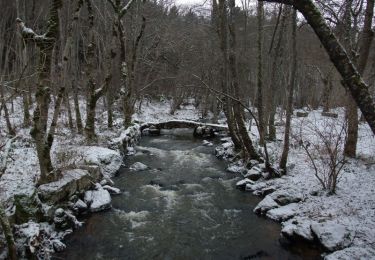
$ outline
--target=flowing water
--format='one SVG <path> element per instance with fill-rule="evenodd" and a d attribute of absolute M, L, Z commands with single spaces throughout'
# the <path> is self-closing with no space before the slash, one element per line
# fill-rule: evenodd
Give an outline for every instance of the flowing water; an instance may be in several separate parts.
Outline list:
<path fill-rule="evenodd" d="M 91 215 L 85 222 L 85 226 L 73 233 L 66 241 L 68 248 L 63 252 L 56 255 L 53 259 L 319 259 L 319 252 L 305 247 L 284 248 L 279 244 L 280 225 L 255 215 L 251 212 L 260 199 L 236 189 L 235 184 L 239 179 L 238 175 L 225 172 L 226 163 L 217 159 L 213 154 L 215 148 L 202 146 L 202 140 L 192 139 L 192 133 L 180 130 L 158 137 L 143 137 L 137 149 L 137 155 L 127 158 L 126 166 L 140 161 L 150 167 L 147 171 L 135 172 L 125 167 L 114 180 L 117 187 L 124 191 L 123 194 L 113 197 L 113 210 Z"/>

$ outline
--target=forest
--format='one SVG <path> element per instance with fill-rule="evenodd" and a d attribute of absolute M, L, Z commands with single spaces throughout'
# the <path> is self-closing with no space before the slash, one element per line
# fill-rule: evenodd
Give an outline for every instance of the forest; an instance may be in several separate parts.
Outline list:
<path fill-rule="evenodd" d="M 374 0 L 66 0 L 0 0 L 2 15 L 0 26 L 0 259 L 336 259 L 375 259 L 375 101 L 375 85 Z"/>

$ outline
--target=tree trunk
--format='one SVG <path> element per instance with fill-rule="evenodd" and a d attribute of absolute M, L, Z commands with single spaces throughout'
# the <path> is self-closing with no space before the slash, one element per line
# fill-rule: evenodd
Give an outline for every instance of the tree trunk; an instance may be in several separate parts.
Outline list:
<path fill-rule="evenodd" d="M 287 105 L 286 110 L 286 120 L 284 138 L 284 145 L 282 154 L 279 165 L 279 168 L 283 170 L 284 174 L 286 171 L 286 167 L 288 158 L 290 139 L 291 117 L 293 113 L 293 98 L 294 90 L 296 85 L 297 59 L 297 35 L 296 37 L 297 31 L 297 13 L 296 9 L 293 10 L 292 33 L 292 57 L 293 57 L 290 82 L 289 85 L 289 89 Z"/>
<path fill-rule="evenodd" d="M 263 111 L 264 113 L 263 102 L 263 52 L 263 37 L 264 15 L 264 9 L 263 2 L 258 2 L 257 12 L 258 22 L 258 37 L 257 41 L 258 51 L 258 63 L 257 92 L 257 108 L 258 112 L 259 132 L 259 137 L 260 135 L 259 142 L 262 146 L 265 140 L 264 136 L 265 136 L 264 118 Z"/>
<path fill-rule="evenodd" d="M 51 145 L 48 140 L 47 127 L 50 98 L 50 93 L 51 81 L 50 77 L 51 73 L 51 62 L 55 43 L 59 36 L 59 17 L 58 12 L 62 5 L 62 0 L 51 0 L 51 5 L 48 24 L 48 28 L 46 33 L 42 35 L 38 35 L 33 31 L 25 26 L 22 20 L 18 18 L 17 22 L 21 30 L 21 32 L 25 40 L 35 42 L 40 50 L 38 74 L 39 76 L 36 95 L 36 106 L 33 117 L 33 126 L 30 133 L 36 143 L 36 147 L 40 168 L 40 177 L 39 184 L 41 184 L 49 181 L 49 174 L 53 169 L 50 154 Z"/>
<path fill-rule="evenodd" d="M 76 124 L 78 132 L 78 133 L 82 134 L 83 132 L 83 126 L 82 119 L 80 111 L 79 103 L 79 99 L 78 95 L 79 95 L 78 91 L 78 87 L 77 87 L 75 82 L 73 79 L 72 81 L 73 97 L 75 114 Z"/>
<path fill-rule="evenodd" d="M 239 84 L 237 67 L 236 50 L 236 40 L 234 12 L 235 12 L 235 0 L 229 0 L 229 17 L 228 21 L 229 31 L 229 66 L 231 85 L 235 98 L 239 99 Z M 241 138 L 244 150 L 250 159 L 260 160 L 260 157 L 257 153 L 249 136 L 244 122 L 243 109 L 238 102 L 233 102 L 233 106 L 234 116 L 238 129 L 239 137 Z"/>
<path fill-rule="evenodd" d="M 17 255 L 17 251 L 16 246 L 14 240 L 12 229 L 7 216 L 4 208 L 2 204 L 0 204 L 0 221 L 3 232 L 4 233 L 6 242 L 7 242 L 8 254 L 10 260 L 16 260 L 18 259 Z"/>

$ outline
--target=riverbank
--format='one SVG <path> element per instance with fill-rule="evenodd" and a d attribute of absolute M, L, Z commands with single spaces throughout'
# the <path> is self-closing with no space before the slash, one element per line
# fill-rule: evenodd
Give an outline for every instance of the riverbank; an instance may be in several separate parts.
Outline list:
<path fill-rule="evenodd" d="M 51 155 L 54 167 L 60 171 L 60 177 L 57 181 L 37 187 L 36 183 L 40 175 L 37 157 L 33 141 L 29 133 L 30 129 L 22 126 L 22 104 L 21 99 L 17 99 L 13 102 L 16 117 L 11 119 L 17 133 L 16 137 L 13 141 L 8 158 L 6 171 L 0 178 L 0 198 L 11 223 L 14 227 L 15 241 L 20 258 L 27 258 L 34 254 L 40 258 L 48 259 L 53 252 L 64 250 L 65 246 L 62 241 L 64 237 L 83 224 L 77 220 L 77 216 L 107 209 L 111 207 L 111 196 L 121 192 L 113 184 L 112 178 L 123 165 L 123 156 L 132 153 L 132 146 L 138 141 L 140 134 L 140 126 L 136 124 L 128 129 L 123 129 L 122 125 L 121 114 L 115 114 L 114 127 L 109 130 L 106 125 L 106 114 L 102 109 L 102 105 L 97 106 L 96 139 L 94 143 L 87 143 L 84 136 L 71 131 L 67 126 L 67 111 L 62 110 Z M 154 121 L 167 117 L 170 105 L 170 101 L 149 103 L 139 113 L 134 116 L 134 120 L 150 118 Z M 174 119 L 193 120 L 198 119 L 197 111 L 188 105 L 177 111 Z M 0 240 L 1 258 L 5 258 L 7 253 L 4 235 L 1 231 Z M 5 144 L 11 139 L 1 130 L 0 137 L 0 143 Z M 5 129 L 4 117 L 0 117 L 0 128 Z M 83 101 L 81 107 L 82 116 L 85 118 Z M 158 110 L 163 113 L 155 114 Z M 4 156 L 3 149 L 0 155 Z"/>
<path fill-rule="evenodd" d="M 280 178 L 268 180 L 267 174 L 263 172 L 264 164 L 253 163 L 246 168 L 242 162 L 233 162 L 227 170 L 243 175 L 243 180 L 236 184 L 246 191 L 265 198 L 254 208 L 254 212 L 281 223 L 282 227 L 281 235 L 293 241 L 303 240 L 312 243 L 318 243 L 326 250 L 325 259 L 370 259 L 375 258 L 375 200 L 374 190 L 375 184 L 375 145 L 374 138 L 367 124 L 361 124 L 359 129 L 358 158 L 347 160 L 339 179 L 338 187 L 335 194 L 330 194 L 322 190 L 322 187 L 315 175 L 311 162 L 305 152 L 300 146 L 297 139 L 292 139 L 288 163 L 288 173 Z M 293 118 L 292 133 L 298 133 L 301 129 L 301 122 L 303 127 L 312 124 L 322 127 L 327 119 L 321 116 L 321 111 L 311 111 L 307 118 Z M 271 159 L 280 158 L 282 147 L 283 128 L 279 126 L 277 133 L 277 142 L 267 143 Z M 217 154 L 231 159 L 234 155 L 231 142 L 226 142 L 217 149 Z M 336 110 L 340 118 L 328 120 L 337 120 L 338 124 L 344 115 L 342 110 Z M 311 143 L 314 137 L 309 137 Z"/>

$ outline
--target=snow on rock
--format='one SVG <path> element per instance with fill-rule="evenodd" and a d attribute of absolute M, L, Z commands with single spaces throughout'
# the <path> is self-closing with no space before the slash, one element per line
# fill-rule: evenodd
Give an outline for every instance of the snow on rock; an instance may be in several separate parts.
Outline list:
<path fill-rule="evenodd" d="M 236 185 L 236 187 L 241 189 L 245 189 L 247 184 L 253 184 L 255 183 L 251 180 L 247 178 L 246 178 L 242 180 L 237 182 Z"/>
<path fill-rule="evenodd" d="M 235 154 L 234 147 L 234 146 L 233 142 L 229 141 L 230 142 L 226 142 L 221 145 L 217 146 L 215 149 L 215 156 L 219 158 L 228 159 L 233 158 Z"/>
<path fill-rule="evenodd" d="M 95 146 L 82 146 L 78 147 L 70 147 L 77 155 L 72 159 L 75 160 L 75 164 L 82 164 L 95 165 L 99 166 L 104 177 L 109 178 L 113 177 L 118 171 L 122 165 L 123 159 L 119 152 L 106 148 Z"/>
<path fill-rule="evenodd" d="M 315 223 L 311 225 L 311 229 L 313 233 L 324 247 L 327 251 L 334 251 L 342 249 L 349 246 L 351 244 L 354 237 L 354 233 L 344 226 L 345 225 L 338 224 L 332 221 L 320 223 Z"/>
<path fill-rule="evenodd" d="M 242 173 L 246 171 L 246 169 L 242 162 L 240 161 L 233 163 L 228 166 L 226 170 L 231 173 Z"/>
<path fill-rule="evenodd" d="M 118 148 L 125 154 L 129 152 L 129 148 L 134 146 L 139 139 L 141 135 L 141 126 L 138 124 L 133 124 L 135 125 L 129 127 L 120 134 L 120 136 L 112 140 L 111 145 L 111 147 L 116 148 Z"/>
<path fill-rule="evenodd" d="M 65 245 L 60 241 L 68 232 L 58 232 L 54 231 L 53 227 L 47 223 L 36 223 L 31 221 L 20 225 L 15 225 L 15 234 L 14 238 L 17 246 L 20 259 L 26 259 L 26 254 L 25 249 L 35 255 L 37 259 L 50 259 L 50 254 L 60 249 L 65 248 Z"/>
<path fill-rule="evenodd" d="M 77 192 L 83 191 L 87 189 L 92 185 L 92 181 L 95 181 L 95 178 L 92 177 L 87 170 L 77 169 L 67 170 L 62 172 L 62 177 L 57 181 L 45 184 L 39 186 L 38 191 L 39 196 L 43 201 L 47 201 L 52 204 L 61 201 L 70 197 Z"/>
<path fill-rule="evenodd" d="M 121 190 L 117 188 L 107 185 L 105 185 L 104 184 L 103 189 L 107 190 L 110 194 L 112 194 L 116 195 L 121 194 Z"/>
<path fill-rule="evenodd" d="M 203 140 L 203 146 L 209 146 L 209 147 L 213 146 L 213 143 L 206 140 Z"/>
<path fill-rule="evenodd" d="M 277 208 L 272 209 L 267 212 L 266 216 L 276 221 L 285 221 L 293 217 L 296 213 L 298 209 L 298 204 L 296 203 L 291 203 L 291 204 Z"/>
<path fill-rule="evenodd" d="M 137 163 L 132 164 L 129 169 L 133 171 L 143 171 L 148 169 L 148 166 L 140 162 L 135 162 Z"/>
<path fill-rule="evenodd" d="M 366 248 L 360 247 L 351 247 L 338 251 L 337 251 L 328 255 L 323 259 L 328 260 L 344 260 L 363 259 L 374 259 L 375 254 L 375 250 L 374 248 L 364 247 Z"/>
<path fill-rule="evenodd" d="M 83 201 L 80 199 L 79 199 L 74 203 L 73 207 L 74 211 L 79 212 L 77 213 L 81 213 L 87 210 L 88 208 L 87 204 Z"/>
<path fill-rule="evenodd" d="M 255 207 L 254 212 L 258 214 L 263 214 L 268 213 L 266 212 L 272 209 L 280 207 L 279 206 L 273 199 L 270 195 L 268 195 Z"/>
<path fill-rule="evenodd" d="M 313 241 L 314 239 L 311 229 L 311 223 L 312 223 L 309 219 L 303 218 L 294 218 L 296 219 L 291 219 L 283 223 L 282 222 L 282 227 L 281 234 L 291 240 L 297 241 L 301 239 L 308 241 Z"/>
<path fill-rule="evenodd" d="M 302 199 L 303 201 L 303 194 L 295 190 L 291 189 L 283 190 L 277 190 L 277 191 L 272 193 L 271 196 L 278 204 L 282 206 L 287 205 L 291 203 L 296 203 L 301 201 Z"/>
<path fill-rule="evenodd" d="M 91 212 L 96 212 L 104 210 L 111 208 L 111 197 L 109 192 L 101 187 L 100 187 L 96 190 L 90 190 L 85 192 L 84 199 L 85 203 L 88 204 Z"/>
<path fill-rule="evenodd" d="M 262 176 L 262 172 L 255 167 L 251 168 L 253 169 L 248 170 L 244 176 L 245 178 L 249 178 L 251 180 L 255 181 L 259 180 Z"/>
<path fill-rule="evenodd" d="M 245 190 L 248 191 L 252 192 L 268 187 L 268 185 L 267 184 L 263 182 L 261 182 L 252 184 L 250 183 L 246 184 L 246 186 Z"/>

